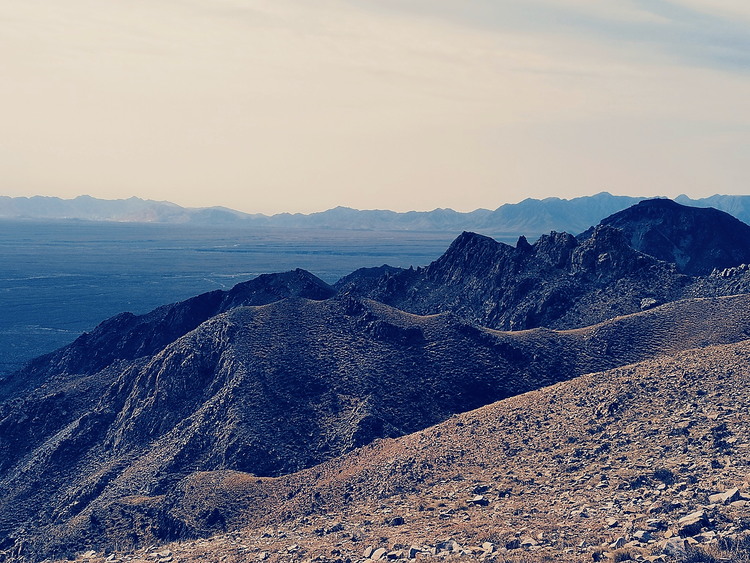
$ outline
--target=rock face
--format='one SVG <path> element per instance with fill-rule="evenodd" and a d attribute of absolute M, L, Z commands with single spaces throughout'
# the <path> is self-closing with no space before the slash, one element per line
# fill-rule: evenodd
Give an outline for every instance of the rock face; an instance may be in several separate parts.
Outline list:
<path fill-rule="evenodd" d="M 664 261 L 676 264 L 681 272 L 691 275 L 708 275 L 715 269 L 723 269 L 750 263 L 750 226 L 728 214 L 713 208 L 688 207 L 667 199 L 652 199 L 641 202 L 602 220 L 600 224 L 621 229 L 628 243 L 636 250 Z M 582 241 L 593 235 L 592 228 L 577 237 Z"/>

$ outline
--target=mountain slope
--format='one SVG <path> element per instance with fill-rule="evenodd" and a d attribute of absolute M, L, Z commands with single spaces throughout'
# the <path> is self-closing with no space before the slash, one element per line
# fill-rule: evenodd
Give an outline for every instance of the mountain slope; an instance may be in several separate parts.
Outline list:
<path fill-rule="evenodd" d="M 290 297 L 301 297 L 317 300 L 329 299 L 335 292 L 328 284 L 304 270 L 299 269 L 285 273 L 260 275 L 252 280 L 238 284 L 228 291 L 219 290 L 203 294 L 184 301 L 160 307 L 149 313 L 137 316 L 130 313 L 122 313 L 103 322 L 90 333 L 85 333 L 71 344 L 51 353 L 31 361 L 23 368 L 5 380 L 0 380 L 0 400 L 42 381 L 52 374 L 62 372 L 88 374 L 93 374 L 118 361 L 127 361 L 152 355 L 212 317 L 238 306 L 251 305 L 262 305 Z"/>
<path fill-rule="evenodd" d="M 502 398 L 584 374 L 698 346 L 741 341 L 750 333 L 750 296 L 678 302 L 595 326 L 561 333 L 547 330 L 501 333 L 465 324 L 449 314 L 419 318 L 378 303 L 345 298 L 320 301 L 293 298 L 258 307 L 236 307 L 207 321 L 152 356 L 117 362 L 95 374 L 71 374 L 63 369 L 32 391 L 0 405 L 0 545 L 12 545 L 22 540 L 39 555 L 74 549 L 95 537 L 100 547 L 114 540 L 123 545 L 179 536 L 192 528 L 165 514 L 159 506 L 181 481 L 196 471 L 238 470 L 262 476 L 281 475 L 323 462 L 381 437 L 398 436 L 425 428 L 450 416 Z M 108 538 L 106 519 L 115 516 L 147 522 L 144 529 L 129 529 L 134 534 Z M 202 516 L 205 530 L 219 525 L 220 519 L 210 511 Z M 128 509 L 128 499 L 142 499 Z"/>
<path fill-rule="evenodd" d="M 748 561 L 750 550 L 749 504 L 750 418 L 743 407 L 750 399 L 750 343 L 705 348 L 585 376 L 464 413 L 434 427 L 395 440 L 383 440 L 311 469 L 276 479 L 256 479 L 230 470 L 190 475 L 161 505 L 163 510 L 198 535 L 211 532 L 201 514 L 214 513 L 223 517 L 211 541 L 186 541 L 139 552 L 143 554 L 169 549 L 184 562 L 226 557 L 288 561 L 291 546 L 296 558 L 363 561 L 363 553 L 382 548 L 383 559 L 407 559 L 410 552 L 422 559 L 458 558 L 520 563 L 551 561 L 579 562 L 623 560 L 681 561 L 679 549 L 693 561 Z M 681 524 L 680 520 L 701 510 L 698 526 Z"/>

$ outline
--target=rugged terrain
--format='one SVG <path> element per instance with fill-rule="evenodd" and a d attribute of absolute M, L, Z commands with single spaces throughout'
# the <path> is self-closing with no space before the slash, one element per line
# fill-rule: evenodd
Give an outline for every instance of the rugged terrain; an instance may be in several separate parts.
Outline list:
<path fill-rule="evenodd" d="M 2 436 L 1 524 L 7 543 L 25 542 L 28 552 L 45 555 L 98 538 L 94 546 L 135 545 L 193 533 L 192 527 L 166 511 L 163 502 L 194 472 L 233 469 L 259 476 L 279 476 L 315 465 L 383 437 L 412 433 L 495 400 L 588 373 L 702 346 L 743 341 L 750 332 L 750 295 L 683 301 L 585 328 L 560 333 L 544 329 L 502 333 L 465 324 L 450 314 L 419 318 L 372 301 L 288 299 L 261 307 L 238 307 L 211 319 L 152 357 L 116 364 L 97 373 L 53 378 L 20 400 L 5 402 L 0 413 Z M 152 510 L 148 526 L 111 539 L 103 516 L 114 511 L 126 520 L 134 518 L 122 499 L 136 496 Z M 203 510 L 199 529 L 209 529 L 223 519 Z M 33 533 L 18 528 L 33 523 Z"/>
<path fill-rule="evenodd" d="M 434 427 L 401 438 L 381 440 L 319 466 L 279 478 L 259 478 L 233 471 L 195 472 L 166 498 L 128 497 L 116 507 L 96 514 L 105 530 L 119 538 L 149 524 L 147 515 L 159 502 L 197 535 L 216 533 L 215 537 L 103 552 L 91 541 L 90 561 L 343 561 L 427 559 L 480 559 L 490 561 L 574 561 L 621 560 L 680 561 L 682 552 L 697 561 L 714 561 L 696 550 L 735 561 L 748 560 L 738 548 L 747 543 L 750 500 L 750 418 L 746 408 L 750 399 L 750 343 L 704 348 L 588 375 L 508 399 L 454 417 Z M 203 514 L 213 514 L 211 524 L 202 519 Z"/>
<path fill-rule="evenodd" d="M 747 402 L 745 343 L 750 335 L 750 272 L 738 253 L 727 263 L 722 238 L 708 236 L 697 257 L 710 274 L 697 277 L 681 272 L 690 261 L 664 260 L 633 247 L 627 233 L 669 224 L 675 241 L 688 236 L 701 213 L 686 221 L 680 205 L 637 205 L 618 228 L 604 223 L 580 238 L 553 232 L 530 245 L 522 236 L 514 248 L 471 232 L 460 235 L 442 257 L 425 268 L 402 270 L 386 266 L 356 271 L 331 287 L 303 270 L 263 276 L 227 291 L 216 291 L 139 316 L 124 312 L 64 348 L 39 358 L 0 383 L 0 547 L 6 559 L 35 560 L 90 550 L 137 554 L 150 545 L 240 529 L 247 548 L 221 557 L 302 559 L 338 537 L 334 559 L 365 558 L 360 542 L 387 544 L 389 528 L 422 536 L 387 546 L 414 555 L 471 553 L 484 557 L 528 547 L 522 557 L 602 557 L 602 553 L 656 556 L 671 533 L 713 542 L 716 550 L 741 540 L 739 515 L 710 507 L 686 533 L 677 512 L 706 503 L 694 484 L 708 477 L 716 494 L 739 483 L 747 452 L 740 437 L 747 434 L 744 414 L 721 427 L 688 416 L 688 410 L 719 412 Z M 640 487 L 654 484 L 660 497 L 671 499 L 662 523 L 618 515 L 627 504 L 637 516 L 646 494 Z M 597 528 L 586 507 L 568 507 L 562 499 L 586 497 L 616 522 Z M 601 546 L 610 531 L 624 536 L 614 547 Z M 335 515 L 330 527 L 310 527 L 328 513 Z M 564 519 L 563 506 L 582 519 Z M 298 536 L 296 547 L 280 545 Z M 467 486 L 477 498 L 464 500 Z M 200 546 L 180 557 L 196 557 Z M 732 492 L 730 502 L 746 502 Z M 716 231 L 726 228 L 718 215 Z"/>
<path fill-rule="evenodd" d="M 616 316 L 640 311 L 645 304 L 664 303 L 678 298 L 692 279 L 679 273 L 675 266 L 639 252 L 629 245 L 619 229 L 600 227 L 583 244 L 567 233 L 553 233 L 543 236 L 532 246 L 523 238 L 513 247 L 473 233 L 464 233 L 454 241 L 444 255 L 427 267 L 383 274 L 375 283 L 368 277 L 362 285 L 357 272 L 336 283 L 340 292 L 363 295 L 406 311 L 422 315 L 450 311 L 480 325 L 503 330 L 519 330 L 543 326 L 560 329 L 588 326 Z"/>

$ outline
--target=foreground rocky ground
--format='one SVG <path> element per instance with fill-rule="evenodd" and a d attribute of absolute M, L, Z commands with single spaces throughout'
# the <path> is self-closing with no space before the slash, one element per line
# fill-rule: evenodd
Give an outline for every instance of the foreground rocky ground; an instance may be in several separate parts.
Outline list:
<path fill-rule="evenodd" d="M 550 561 L 718 561 L 747 561 L 750 529 L 750 341 L 706 348 L 581 377 L 458 415 L 437 426 L 397 439 L 382 440 L 314 468 L 280 478 L 262 478 L 233 471 L 194 473 L 170 501 L 171 514 L 195 525 L 195 534 L 209 534 L 203 515 L 210 512 L 216 533 L 209 537 L 146 547 L 137 550 L 70 554 L 80 560 L 186 562 L 423 560 Z M 137 528 L 138 520 L 121 521 L 121 533 Z M 5 553 L 4 560 L 22 560 L 22 553 Z M 143 499 L 131 498 L 127 502 L 137 505 Z"/>

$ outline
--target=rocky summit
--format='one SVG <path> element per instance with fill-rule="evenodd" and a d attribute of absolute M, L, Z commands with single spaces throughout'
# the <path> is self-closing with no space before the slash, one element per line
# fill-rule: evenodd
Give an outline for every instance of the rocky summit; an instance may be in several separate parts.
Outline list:
<path fill-rule="evenodd" d="M 674 219 L 675 205 L 658 200 L 612 216 L 580 238 L 557 232 L 511 246 L 471 233 L 462 233 L 439 260 L 417 270 L 383 267 L 359 270 L 330 286 L 304 270 L 261 276 L 227 291 L 212 292 L 138 316 L 123 312 L 66 347 L 37 359 L 0 383 L 0 561 L 40 561 L 66 557 L 92 561 L 369 561 L 464 558 L 497 561 L 748 561 L 750 458 L 748 447 L 748 341 L 750 334 L 750 273 L 746 264 L 727 265 L 717 243 L 737 225 Z M 645 232 L 666 224 L 675 248 L 692 249 L 689 237 L 699 234 L 705 242 L 700 252 L 665 255 L 634 241 L 634 232 Z"/>

